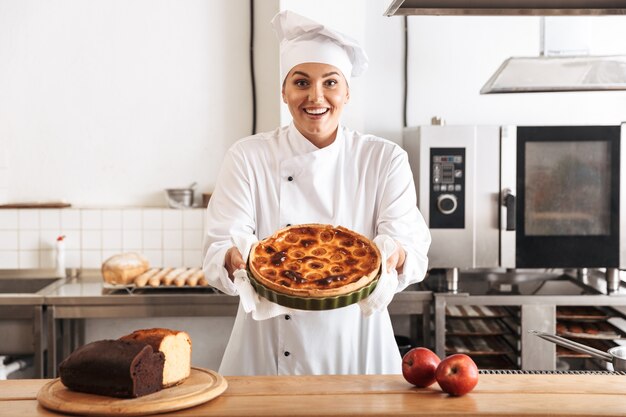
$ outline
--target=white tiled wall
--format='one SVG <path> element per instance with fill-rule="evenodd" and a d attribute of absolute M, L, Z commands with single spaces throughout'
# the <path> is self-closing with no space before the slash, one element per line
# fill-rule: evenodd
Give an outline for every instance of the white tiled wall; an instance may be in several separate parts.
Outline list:
<path fill-rule="evenodd" d="M 99 268 L 103 260 L 115 254 L 131 251 L 139 252 L 148 258 L 151 266 L 185 266 L 189 267 L 200 266 L 202 262 L 202 248 L 204 209 L 188 209 L 184 210 L 152 208 L 112 209 L 0 209 L 0 269 L 54 268 L 56 260 L 56 238 L 65 234 L 66 267 L 89 268 Z"/>

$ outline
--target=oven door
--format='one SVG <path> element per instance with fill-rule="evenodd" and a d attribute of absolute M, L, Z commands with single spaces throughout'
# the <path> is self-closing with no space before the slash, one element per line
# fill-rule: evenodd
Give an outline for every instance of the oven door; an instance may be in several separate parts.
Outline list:
<path fill-rule="evenodd" d="M 620 223 L 625 206 L 622 199 L 626 198 L 624 169 L 620 162 L 625 151 L 621 143 L 626 125 L 618 126 L 571 126 L 505 127 L 502 132 L 502 169 L 501 260 L 502 266 L 514 268 L 573 268 L 598 267 L 617 268 L 623 266 L 625 257 L 620 244 L 624 228 Z"/>

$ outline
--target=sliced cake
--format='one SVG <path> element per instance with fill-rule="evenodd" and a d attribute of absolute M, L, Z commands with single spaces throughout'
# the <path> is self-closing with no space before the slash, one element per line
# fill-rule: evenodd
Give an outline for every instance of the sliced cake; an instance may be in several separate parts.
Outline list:
<path fill-rule="evenodd" d="M 163 353 L 165 358 L 165 362 L 162 379 L 162 383 L 163 387 L 170 387 L 182 383 L 185 379 L 189 377 L 191 370 L 191 352 L 192 346 L 190 337 L 186 332 L 161 328 L 154 328 L 152 329 L 144 329 L 135 331 L 129 335 L 124 336 L 119 340 L 136 341 L 149 344 L 154 350 Z"/>

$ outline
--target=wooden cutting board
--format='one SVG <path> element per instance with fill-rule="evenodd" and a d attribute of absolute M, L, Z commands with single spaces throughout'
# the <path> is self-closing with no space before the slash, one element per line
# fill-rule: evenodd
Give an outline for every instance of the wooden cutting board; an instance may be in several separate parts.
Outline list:
<path fill-rule="evenodd" d="M 136 416 L 161 413 L 184 409 L 204 403 L 222 394 L 227 389 L 227 382 L 221 375 L 214 371 L 200 368 L 192 368 L 190 377 L 178 386 L 167 388 L 155 393 L 137 398 L 125 399 L 96 395 L 71 391 L 62 384 L 59 378 L 53 380 L 42 387 L 37 396 L 37 400 L 42 406 L 51 410 L 70 414 L 91 415 L 97 415 Z"/>

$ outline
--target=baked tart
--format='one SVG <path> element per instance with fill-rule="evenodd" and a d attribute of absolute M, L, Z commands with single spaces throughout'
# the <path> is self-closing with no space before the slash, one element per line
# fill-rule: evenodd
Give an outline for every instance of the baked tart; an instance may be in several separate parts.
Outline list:
<path fill-rule="evenodd" d="M 249 271 L 256 283 L 255 287 L 260 294 L 267 297 L 267 291 L 259 292 L 260 288 L 269 290 L 270 293 L 302 298 L 321 298 L 343 296 L 356 293 L 367 296 L 374 287 L 381 267 L 381 255 L 375 244 L 366 237 L 344 227 L 321 224 L 302 224 L 281 229 L 271 236 L 256 243 L 251 249 L 249 260 Z M 316 304 L 312 309 L 324 309 L 323 305 Z M 352 297 L 346 304 L 358 301 Z M 277 303 L 285 305 L 282 300 L 279 296 Z M 368 288 L 367 294 L 359 291 Z M 343 306 L 335 304 L 332 308 Z"/>

